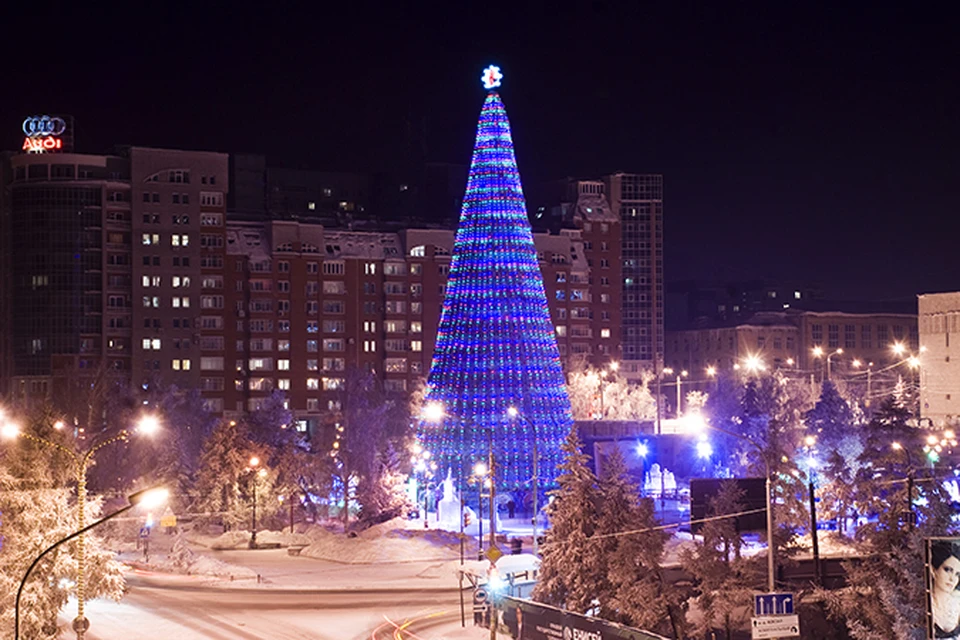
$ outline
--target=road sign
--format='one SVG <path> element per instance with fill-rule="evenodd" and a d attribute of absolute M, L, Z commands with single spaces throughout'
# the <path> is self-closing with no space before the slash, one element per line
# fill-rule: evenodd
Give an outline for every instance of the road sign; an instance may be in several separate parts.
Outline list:
<path fill-rule="evenodd" d="M 772 615 L 752 618 L 752 640 L 758 640 L 793 637 L 800 635 L 799 615 L 787 615 L 775 616 Z"/>
<path fill-rule="evenodd" d="M 161 527 L 173 527 L 177 526 L 177 519 L 175 515 L 165 515 L 161 517 L 160 522 Z"/>
<path fill-rule="evenodd" d="M 487 601 L 487 593 L 485 589 L 481 588 L 477 588 L 474 592 L 474 604 L 485 604 Z"/>
<path fill-rule="evenodd" d="M 491 545 L 488 549 L 485 554 L 486 558 L 492 563 L 496 563 L 504 554 L 496 545 Z"/>
<path fill-rule="evenodd" d="M 755 595 L 755 616 L 779 616 L 792 615 L 794 612 L 794 601 L 795 595 L 791 593 L 770 593 Z"/>

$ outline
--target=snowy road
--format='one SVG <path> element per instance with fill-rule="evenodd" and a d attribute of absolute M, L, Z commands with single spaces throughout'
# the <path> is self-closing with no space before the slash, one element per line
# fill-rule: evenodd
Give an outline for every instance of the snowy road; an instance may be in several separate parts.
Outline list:
<path fill-rule="evenodd" d="M 457 592 L 437 590 L 371 590 L 323 591 L 304 589 L 212 589 L 199 586 L 154 586 L 132 580 L 129 592 L 122 602 L 96 601 L 89 603 L 87 615 L 92 624 L 87 640 L 122 640 L 159 638 L 228 640 L 276 639 L 281 640 L 330 640 L 371 639 L 375 630 L 387 624 L 392 632 L 410 620 L 422 629 L 431 620 L 450 622 L 459 611 Z"/>

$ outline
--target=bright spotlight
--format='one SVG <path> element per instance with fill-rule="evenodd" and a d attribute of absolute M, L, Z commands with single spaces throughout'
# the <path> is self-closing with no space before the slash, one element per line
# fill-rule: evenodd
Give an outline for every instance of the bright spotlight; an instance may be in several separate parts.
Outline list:
<path fill-rule="evenodd" d="M 642 442 L 637 444 L 636 448 L 636 452 L 638 456 L 643 458 L 647 456 L 649 452 L 649 448 L 647 442 Z"/>
<path fill-rule="evenodd" d="M 707 440 L 702 440 L 696 443 L 696 448 L 698 457 L 702 459 L 707 459 L 713 456 L 713 450 L 711 445 Z"/>
<path fill-rule="evenodd" d="M 443 403 L 436 401 L 428 403 L 424 408 L 422 414 L 425 419 L 429 421 L 436 422 L 442 420 L 446 415 Z"/>

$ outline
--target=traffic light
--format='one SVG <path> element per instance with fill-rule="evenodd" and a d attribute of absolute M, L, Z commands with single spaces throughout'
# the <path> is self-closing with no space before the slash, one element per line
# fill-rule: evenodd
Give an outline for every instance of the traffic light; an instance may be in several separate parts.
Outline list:
<path fill-rule="evenodd" d="M 463 515 L 463 521 L 464 527 L 469 527 L 471 523 L 471 515 L 469 511 L 465 511 Z"/>

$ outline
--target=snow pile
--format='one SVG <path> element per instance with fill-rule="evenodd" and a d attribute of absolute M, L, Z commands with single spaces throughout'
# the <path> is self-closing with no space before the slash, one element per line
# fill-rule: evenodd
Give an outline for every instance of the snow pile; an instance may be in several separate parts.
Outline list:
<path fill-rule="evenodd" d="M 257 577 L 256 571 L 248 568 L 230 564 L 222 561 L 205 556 L 197 556 L 194 562 L 190 564 L 185 573 L 196 575 L 236 578 L 243 579 L 253 579 Z"/>
<path fill-rule="evenodd" d="M 357 537 L 347 537 L 316 526 L 307 532 L 312 542 L 300 552 L 300 556 L 353 564 L 445 560 L 459 557 L 459 539 L 456 533 L 434 530 L 408 530 L 403 520 L 399 519 L 372 527 L 359 533 Z"/>
<path fill-rule="evenodd" d="M 290 533 L 287 531 L 258 531 L 257 538 L 258 543 L 267 544 L 278 544 L 282 547 L 305 545 L 310 544 L 311 540 L 309 536 L 299 533 Z"/>
<path fill-rule="evenodd" d="M 190 540 L 214 550 L 231 550 L 248 548 L 251 538 L 251 532 L 244 530 L 226 532 L 212 539 L 206 539 L 194 537 Z M 257 544 L 273 545 L 278 544 L 282 547 L 306 545 L 311 543 L 311 537 L 304 534 L 292 533 L 281 531 L 262 530 L 257 532 Z"/>
<path fill-rule="evenodd" d="M 229 550 L 248 547 L 251 537 L 250 532 L 244 531 L 228 531 L 210 541 L 206 546 L 214 550 Z"/>

